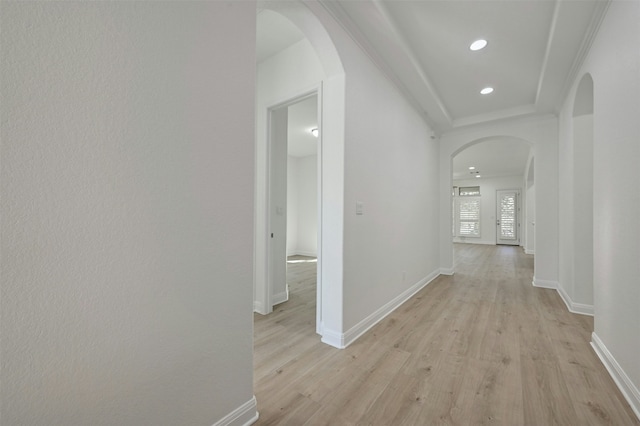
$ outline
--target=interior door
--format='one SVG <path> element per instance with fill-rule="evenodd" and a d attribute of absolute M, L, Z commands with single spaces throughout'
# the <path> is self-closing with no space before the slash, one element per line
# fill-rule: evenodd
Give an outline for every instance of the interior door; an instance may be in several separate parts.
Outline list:
<path fill-rule="evenodd" d="M 519 208 L 518 199 L 519 192 L 516 190 L 498 190 L 496 200 L 497 205 L 496 208 L 497 213 L 496 230 L 497 233 L 496 238 L 496 244 L 513 245 L 519 245 Z"/>
<path fill-rule="evenodd" d="M 286 253 L 287 231 L 287 157 L 288 135 L 288 107 L 284 106 L 270 111 L 270 135 L 269 184 L 269 248 L 268 259 L 269 271 L 268 278 L 269 282 L 268 286 L 270 293 L 268 300 L 271 305 L 267 309 L 271 313 L 271 307 L 287 300 L 288 295 L 286 279 Z"/>

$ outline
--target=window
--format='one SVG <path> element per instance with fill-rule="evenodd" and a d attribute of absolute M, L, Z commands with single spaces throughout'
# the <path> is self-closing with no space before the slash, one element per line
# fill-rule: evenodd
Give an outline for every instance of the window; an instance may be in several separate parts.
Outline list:
<path fill-rule="evenodd" d="M 464 237 L 480 237 L 480 218 L 481 198 L 479 197 L 456 198 L 456 226 L 457 236 Z"/>
<path fill-rule="evenodd" d="M 459 190 L 459 196 L 480 196 L 480 187 L 478 186 L 474 186 L 472 187 L 460 187 Z"/>

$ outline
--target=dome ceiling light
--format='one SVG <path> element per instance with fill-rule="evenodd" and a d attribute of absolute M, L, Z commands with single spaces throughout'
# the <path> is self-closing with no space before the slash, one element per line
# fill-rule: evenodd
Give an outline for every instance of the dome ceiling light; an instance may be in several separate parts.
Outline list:
<path fill-rule="evenodd" d="M 486 47 L 488 43 L 487 40 L 481 39 L 479 39 L 475 41 L 470 45 L 469 49 L 473 51 L 477 51 L 482 49 Z"/>

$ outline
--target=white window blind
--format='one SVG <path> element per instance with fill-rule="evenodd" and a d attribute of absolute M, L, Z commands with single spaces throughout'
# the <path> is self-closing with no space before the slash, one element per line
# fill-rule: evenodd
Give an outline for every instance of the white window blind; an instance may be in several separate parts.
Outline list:
<path fill-rule="evenodd" d="M 480 237 L 480 203 L 481 199 L 478 197 L 466 197 L 458 199 L 457 217 L 458 229 L 458 236 L 469 237 Z"/>

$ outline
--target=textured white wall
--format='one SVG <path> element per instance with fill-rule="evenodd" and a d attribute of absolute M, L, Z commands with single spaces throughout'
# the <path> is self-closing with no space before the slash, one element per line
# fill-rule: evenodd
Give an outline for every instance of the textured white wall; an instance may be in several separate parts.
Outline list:
<path fill-rule="evenodd" d="M 255 2 L 239 2 L 18 2 L 1 4 L 2 146 L 2 280 L 2 425 L 211 425 L 252 399 L 252 323 L 251 308 L 253 221 L 255 34 Z M 255 414 L 255 406 L 243 413 L 245 423 Z"/>
<path fill-rule="evenodd" d="M 640 160 L 640 120 L 640 56 L 637 49 L 640 44 L 640 2 L 612 1 L 590 52 L 567 98 L 562 118 L 564 127 L 569 127 L 574 94 L 582 76 L 588 72 L 593 77 L 594 91 L 594 150 L 593 154 L 594 210 L 594 287 L 595 335 L 610 353 L 609 361 L 617 364 L 619 376 L 625 379 L 621 382 L 635 403 L 636 413 L 640 414 L 640 364 L 637 357 L 640 352 L 640 261 L 640 223 L 637 218 L 640 207 L 640 193 L 637 187 L 637 165 Z M 572 164 L 566 160 L 559 167 L 568 167 Z M 562 145 L 568 140 L 561 140 Z"/>

